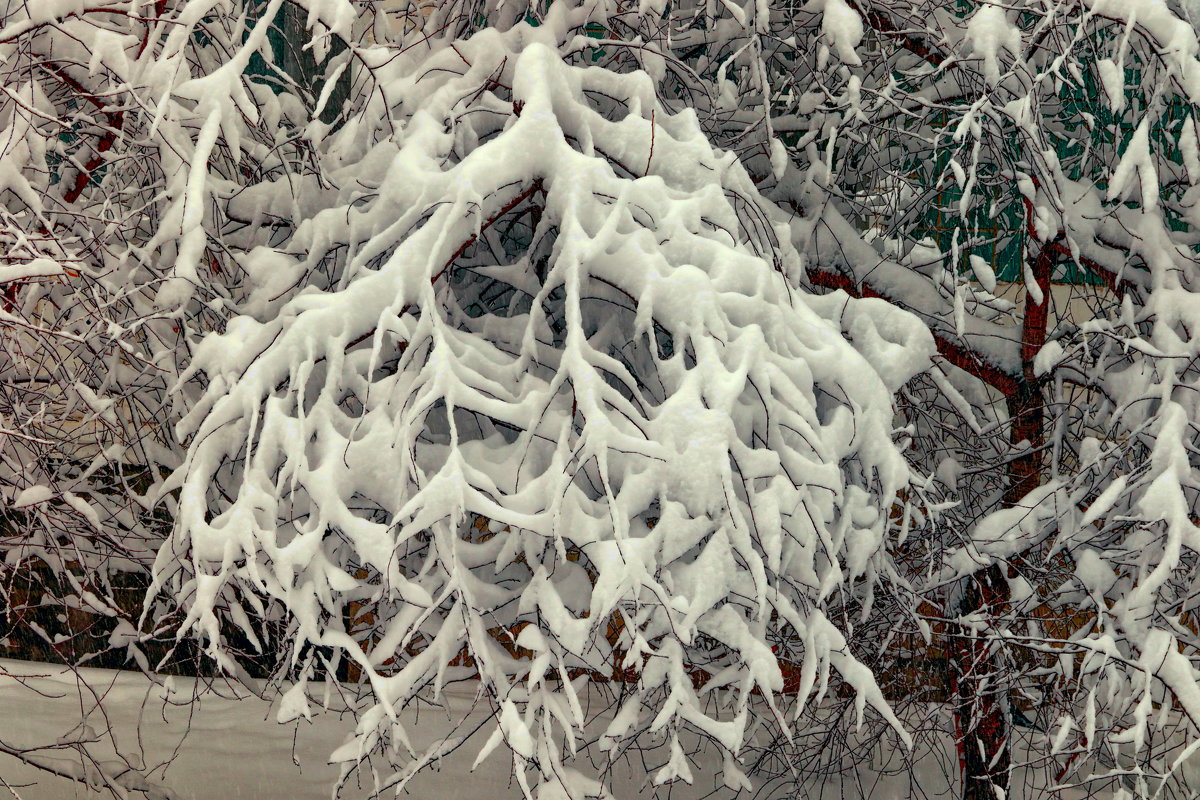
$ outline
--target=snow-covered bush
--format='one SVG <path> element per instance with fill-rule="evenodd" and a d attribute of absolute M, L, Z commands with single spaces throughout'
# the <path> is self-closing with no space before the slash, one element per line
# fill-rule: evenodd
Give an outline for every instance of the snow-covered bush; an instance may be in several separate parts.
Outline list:
<path fill-rule="evenodd" d="M 735 761 L 754 716 L 788 727 L 774 700 L 788 679 L 800 700 L 825 693 L 830 667 L 874 712 L 894 720 L 869 671 L 854 659 L 840 627 L 823 612 L 829 597 L 851 591 L 865 603 L 891 572 L 884 543 L 908 468 L 893 441 L 891 391 L 927 364 L 933 341 L 917 320 L 878 301 L 808 296 L 794 287 L 802 261 L 790 245 L 787 217 L 763 199 L 735 156 L 712 148 L 692 111 L 673 113 L 658 102 L 650 77 L 564 63 L 560 55 L 587 21 L 586 12 L 556 4 L 538 26 L 483 30 L 448 47 L 357 50 L 378 83 L 378 97 L 322 142 L 332 190 L 325 208 L 303 220 L 288 239 L 247 252 L 240 262 L 257 285 L 223 332 L 200 343 L 186 375 L 203 374 L 207 388 L 180 426 L 193 445 L 172 484 L 180 488 L 175 534 L 158 555 L 157 584 L 184 604 L 185 622 L 225 662 L 223 610 L 254 640 L 254 610 L 273 600 L 292 616 L 293 659 L 309 675 L 319 654 L 352 660 L 372 690 L 355 739 L 336 754 L 348 763 L 408 746 L 393 712 L 475 674 L 497 711 L 498 727 L 480 753 L 507 744 L 520 786 L 560 786 L 572 796 L 590 785 L 571 758 L 593 736 L 582 701 L 588 681 L 625 681 L 619 707 L 597 743 L 615 755 L 652 737 L 665 737 L 669 756 L 654 781 L 693 778 L 678 733 L 690 727 L 727 751 L 723 780 L 732 787 L 745 781 Z M 245 202 L 268 208 L 289 201 L 287 183 L 276 181 L 248 189 Z M 401 785 L 429 758 L 420 754 L 383 783 Z M 308 713 L 299 685 L 282 714 Z M 782 666 L 772 650 L 797 654 Z"/>

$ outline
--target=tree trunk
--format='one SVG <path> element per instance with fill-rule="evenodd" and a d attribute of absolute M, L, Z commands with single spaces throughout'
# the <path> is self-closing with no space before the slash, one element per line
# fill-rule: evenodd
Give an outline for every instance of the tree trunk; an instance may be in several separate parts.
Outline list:
<path fill-rule="evenodd" d="M 951 639 L 949 657 L 950 677 L 959 747 L 962 794 L 963 800 L 1000 800 L 1008 795 L 1011 763 L 1010 740 L 1011 724 L 1007 673 L 988 629 L 1006 614 L 1009 598 L 1008 571 L 1002 564 L 994 564 L 967 579 L 956 613 L 966 620 Z M 1046 339 L 1049 319 L 1050 279 L 1054 261 L 1053 249 L 1043 246 L 1033 265 L 1033 274 L 1041 294 L 1040 303 L 1027 293 L 1022 324 L 1022 378 L 1006 398 L 1013 455 L 1007 466 L 1006 487 L 1002 500 L 1003 507 L 1013 507 L 1041 483 L 1045 440 L 1045 408 L 1034 362 Z"/>
<path fill-rule="evenodd" d="M 964 623 L 950 641 L 949 666 L 959 748 L 962 794 L 963 800 L 998 800 L 1007 794 L 1011 761 L 1008 738 L 1009 727 L 1007 685 L 1002 669 L 991 648 L 991 636 Z M 999 565 L 993 565 L 969 578 L 958 607 L 961 615 L 989 621 L 1002 614 L 1008 598 L 1008 588 L 1004 573 Z"/>

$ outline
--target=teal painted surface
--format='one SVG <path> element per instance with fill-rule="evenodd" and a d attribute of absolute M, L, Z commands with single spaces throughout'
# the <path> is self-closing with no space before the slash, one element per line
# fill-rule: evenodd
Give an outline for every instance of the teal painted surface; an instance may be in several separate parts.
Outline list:
<path fill-rule="evenodd" d="M 325 69 L 330 60 L 346 50 L 346 44 L 335 37 L 324 60 L 318 63 L 311 49 L 304 49 L 310 38 L 305 25 L 306 11 L 291 4 L 284 4 L 273 20 L 267 36 L 271 54 L 270 63 L 258 52 L 252 54 L 246 73 L 253 80 L 269 87 L 276 94 L 300 88 L 302 95 L 306 94 L 315 99 L 320 94 L 324 81 Z M 323 122 L 332 123 L 336 120 L 344 103 L 348 99 L 350 71 L 346 70 L 339 81 L 339 85 L 331 97 L 320 117 Z M 259 19 L 258 15 L 267 6 L 267 0 L 254 0 L 247 26 L 247 32 Z"/>
<path fill-rule="evenodd" d="M 1092 182 L 1101 192 L 1106 191 L 1114 153 L 1123 154 L 1133 134 L 1146 113 L 1158 115 L 1151 127 L 1151 147 L 1173 164 L 1183 164 L 1178 142 L 1180 126 L 1196 110 L 1176 97 L 1156 107 L 1145 108 L 1145 91 L 1140 91 L 1143 71 L 1132 50 L 1125 71 L 1125 107 L 1118 115 L 1113 112 L 1093 69 L 1081 72 L 1080 80 L 1064 79 L 1057 98 L 1062 105 L 1056 117 L 1061 129 L 1048 131 L 1054 151 L 1068 180 Z M 969 274 L 969 255 L 977 255 L 992 265 L 999 281 L 1021 281 L 1027 237 L 1022 199 L 1010 190 L 1005 197 L 997 189 L 963 217 L 958 208 L 962 192 L 950 177 L 948 186 L 938 186 L 939 181 L 946 183 L 951 152 L 944 147 L 929 164 L 912 164 L 913 174 L 923 186 L 938 187 L 930 195 L 929 209 L 922 214 L 913 233 L 916 238 L 929 238 L 949 257 L 957 229 L 960 243 L 982 231 L 989 240 L 978 246 L 960 249 L 959 271 Z M 1101 277 L 1070 261 L 1057 267 L 1053 282 L 1081 285 L 1102 284 Z M 1175 231 L 1187 230 L 1189 225 L 1165 204 L 1168 225 Z M 1168 186 L 1163 189 L 1163 198 L 1177 200 L 1183 186 Z M 1015 163 L 1020 153 L 1004 154 L 1010 163 Z M 1104 42 L 1098 37 L 1097 52 L 1103 52 Z M 1162 102 L 1156 94 L 1152 101 Z"/>

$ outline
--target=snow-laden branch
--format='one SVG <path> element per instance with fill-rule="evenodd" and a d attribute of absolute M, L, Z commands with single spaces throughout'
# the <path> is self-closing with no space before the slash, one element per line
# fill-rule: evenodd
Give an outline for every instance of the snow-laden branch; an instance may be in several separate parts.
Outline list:
<path fill-rule="evenodd" d="M 761 197 L 736 159 L 711 147 L 692 113 L 671 114 L 658 103 L 648 77 L 566 66 L 552 49 L 552 19 L 544 28 L 485 32 L 396 68 L 390 90 L 408 108 L 374 197 L 314 214 L 282 247 L 250 253 L 247 264 L 296 258 L 311 266 L 336 258 L 333 289 L 297 291 L 277 310 L 237 319 L 199 345 L 188 374 L 204 373 L 209 386 L 179 428 L 192 446 L 172 485 L 180 487 L 177 528 L 155 568 L 158 584 L 186 602 L 184 629 L 205 637 L 212 655 L 227 662 L 218 607 L 260 593 L 283 602 L 298 622 L 296 644 L 338 647 L 368 675 L 379 710 L 364 717 L 358 741 L 338 756 L 353 761 L 369 753 L 395 709 L 445 685 L 458 658 L 468 658 L 499 710 L 498 739 L 509 744 L 521 781 L 530 767 L 552 782 L 563 759 L 553 737 L 576 741 L 586 725 L 571 682 L 551 683 L 549 675 L 627 676 L 635 695 L 604 736 L 614 748 L 645 725 L 674 737 L 681 726 L 700 730 L 733 754 L 742 746 L 751 699 L 781 692 L 785 680 L 769 643 L 780 634 L 804 641 L 799 697 L 805 698 L 829 665 L 906 737 L 873 680 L 821 609 L 846 581 L 878 581 L 889 508 L 908 471 L 892 440 L 890 391 L 927 364 L 933 343 L 918 321 L 883 305 L 810 304 L 785 278 L 800 256 L 791 248 L 786 218 Z M 350 601 L 367 605 L 379 623 L 367 639 L 343 625 Z M 730 693 L 726 710 L 704 710 L 695 677 Z M 685 761 L 671 762 L 657 780 L 687 776 Z M 517 661 L 500 645 L 507 636 L 530 658 Z M 843 319 L 862 354 L 825 318 Z M 613 162 L 646 166 L 646 175 L 630 175 Z"/>

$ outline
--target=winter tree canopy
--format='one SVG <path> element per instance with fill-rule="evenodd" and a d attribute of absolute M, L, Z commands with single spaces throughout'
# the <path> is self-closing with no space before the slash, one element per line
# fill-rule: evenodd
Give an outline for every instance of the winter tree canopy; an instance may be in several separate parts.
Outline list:
<path fill-rule="evenodd" d="M 548 799 L 609 796 L 608 765 L 641 753 L 648 785 L 801 792 L 810 775 L 892 752 L 906 767 L 949 747 L 962 797 L 995 798 L 1041 786 L 1141 796 L 1195 790 L 1186 759 L 1200 742 L 1200 599 L 1195 592 L 1200 544 L 1200 215 L 1200 47 L 1192 4 L 1147 0 L 810 0 L 806 2 L 351 2 L 347 0 L 30 0 L 9 4 L 0 23 L 0 169 L 2 595 L 9 626 L 74 663 L 119 658 L 154 674 L 196 650 L 195 666 L 280 688 L 279 722 L 313 717 L 336 691 L 358 715 L 354 736 L 330 749 L 347 786 L 418 793 L 423 771 L 457 748 L 510 762 L 515 792 Z M 492 721 L 430 744 L 398 715 L 470 684 Z M 41 607 L 97 620 L 69 637 L 33 611 Z"/>

